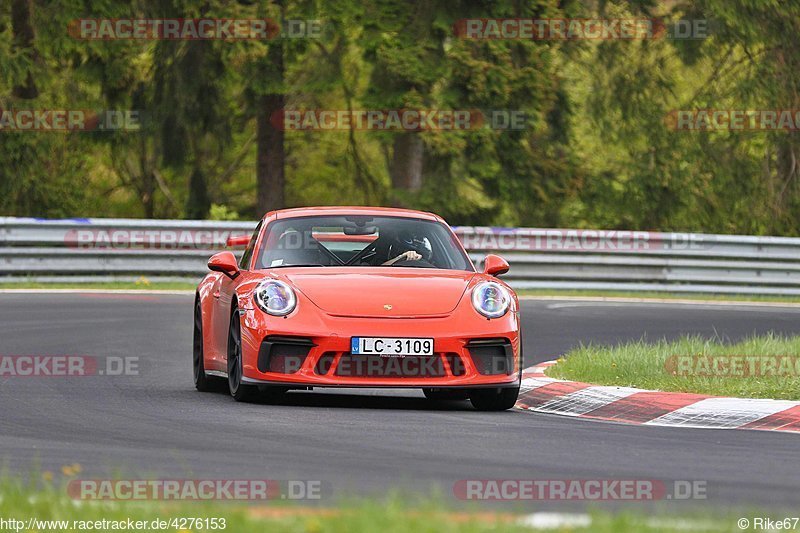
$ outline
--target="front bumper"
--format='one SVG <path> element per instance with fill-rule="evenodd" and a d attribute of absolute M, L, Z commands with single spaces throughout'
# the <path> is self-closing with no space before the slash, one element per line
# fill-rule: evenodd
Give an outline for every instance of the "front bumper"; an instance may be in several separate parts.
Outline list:
<path fill-rule="evenodd" d="M 317 313 L 285 319 L 268 316 L 257 309 L 247 309 L 242 317 L 243 383 L 301 387 L 436 388 L 464 388 L 515 387 L 519 385 L 522 363 L 517 313 L 511 313 L 499 319 L 489 320 L 477 316 L 408 318 L 374 318 L 340 317 Z M 351 336 L 434 338 L 434 356 L 427 358 L 409 356 L 389 358 L 350 354 Z M 487 355 L 493 363 L 487 363 Z"/>

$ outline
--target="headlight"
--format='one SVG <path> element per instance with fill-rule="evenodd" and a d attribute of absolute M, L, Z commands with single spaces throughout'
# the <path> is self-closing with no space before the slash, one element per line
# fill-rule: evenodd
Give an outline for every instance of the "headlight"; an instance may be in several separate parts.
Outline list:
<path fill-rule="evenodd" d="M 508 290 L 498 283 L 492 282 L 481 282 L 472 290 L 472 302 L 474 307 L 479 313 L 488 318 L 498 318 L 504 315 L 509 309 L 511 302 L 511 296 Z"/>
<path fill-rule="evenodd" d="M 278 280 L 268 280 L 261 283 L 255 290 L 254 295 L 254 299 L 259 308 L 271 315 L 278 316 L 283 316 L 292 312 L 296 306 L 297 300 L 294 290 L 286 283 Z"/>

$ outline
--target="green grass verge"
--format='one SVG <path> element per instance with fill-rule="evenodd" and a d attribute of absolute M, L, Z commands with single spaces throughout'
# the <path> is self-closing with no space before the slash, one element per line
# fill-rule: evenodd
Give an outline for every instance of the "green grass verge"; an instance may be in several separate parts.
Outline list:
<path fill-rule="evenodd" d="M 643 292 L 621 291 L 575 290 L 546 290 L 522 289 L 516 291 L 519 296 L 569 297 L 597 297 L 620 298 L 636 298 L 678 300 L 728 301 L 757 302 L 800 303 L 800 296 L 762 295 L 732 294 L 692 293 L 675 293 L 644 291 Z"/>
<path fill-rule="evenodd" d="M 614 346 L 584 345 L 567 353 L 557 364 L 546 371 L 550 377 L 603 385 L 627 386 L 655 390 L 685 392 L 734 397 L 800 400 L 800 336 L 786 337 L 771 335 L 752 337 L 734 344 L 725 344 L 718 340 L 709 340 L 696 336 L 688 336 L 672 342 L 663 340 L 653 343 L 641 341 Z M 746 356 L 770 356 L 755 359 Z M 781 366 L 782 362 L 791 366 Z M 769 362 L 774 362 L 774 369 Z"/>
<path fill-rule="evenodd" d="M 454 510 L 439 497 L 408 499 L 398 494 L 381 499 L 351 500 L 332 507 L 290 505 L 282 502 L 250 504 L 211 502 L 100 502 L 74 501 L 67 496 L 66 488 L 53 483 L 27 482 L 6 478 L 0 482 L 0 518 L 26 521 L 32 518 L 40 521 L 30 530 L 43 533 L 51 531 L 114 530 L 110 522 L 140 521 L 151 524 L 153 520 L 203 519 L 202 528 L 195 522 L 193 527 L 160 529 L 164 531 L 224 531 L 232 533 L 248 533 L 256 531 L 325 533 L 418 532 L 529 532 L 533 529 L 522 521 L 523 514 L 500 510 L 494 505 L 486 504 L 478 508 Z M 686 524 L 691 523 L 693 531 L 739 531 L 735 524 L 738 516 L 765 516 L 761 513 L 713 515 L 708 512 L 695 512 L 685 517 L 677 517 L 672 513 L 657 518 L 644 511 L 613 513 L 599 510 L 590 512 L 591 524 L 587 527 L 561 527 L 556 531 L 590 531 L 599 533 L 670 532 L 686 531 Z M 219 526 L 224 518 L 224 528 L 213 529 L 206 526 L 205 520 L 214 518 Z M 41 521 L 67 521 L 66 528 Z M 7 522 L 5 531 L 16 531 Z M 157 531 L 148 525 L 143 531 Z M 19 531 L 29 531 L 26 524 Z M 90 529 L 85 522 L 95 523 Z M 106 524 L 96 524 L 105 519 Z"/>

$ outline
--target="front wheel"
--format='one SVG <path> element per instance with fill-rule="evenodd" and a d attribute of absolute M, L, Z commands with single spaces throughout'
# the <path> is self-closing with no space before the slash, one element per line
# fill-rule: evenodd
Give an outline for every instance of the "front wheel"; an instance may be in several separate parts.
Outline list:
<path fill-rule="evenodd" d="M 481 411 L 501 411 L 510 409 L 515 405 L 519 394 L 519 386 L 511 388 L 477 389 L 470 392 L 470 401 L 474 408 Z"/>
<path fill-rule="evenodd" d="M 256 396 L 257 388 L 253 386 L 242 383 L 243 371 L 241 338 L 240 317 L 238 309 L 234 309 L 231 319 L 228 340 L 228 347 L 227 351 L 228 355 L 227 367 L 229 391 L 232 397 L 237 401 L 250 401 Z"/>
<path fill-rule="evenodd" d="M 194 312 L 193 345 L 193 365 L 194 383 L 197 390 L 203 392 L 216 391 L 220 389 L 221 379 L 206 375 L 204 364 L 204 346 L 202 316 L 201 304 L 198 298 L 195 304 Z"/>

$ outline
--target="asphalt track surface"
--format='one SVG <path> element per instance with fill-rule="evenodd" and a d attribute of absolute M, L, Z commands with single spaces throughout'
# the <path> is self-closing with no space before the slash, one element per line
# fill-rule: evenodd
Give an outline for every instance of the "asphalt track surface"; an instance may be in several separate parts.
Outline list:
<path fill-rule="evenodd" d="M 62 465 L 79 462 L 85 477 L 131 476 L 164 478 L 322 480 L 330 497 L 380 494 L 397 487 L 424 496 L 436 489 L 454 503 L 453 482 L 464 479 L 600 479 L 701 480 L 707 482 L 708 500 L 670 504 L 671 510 L 694 504 L 722 508 L 756 505 L 796 510 L 800 499 L 800 436 L 780 433 L 629 426 L 524 412 L 480 413 L 461 403 L 434 407 L 417 391 L 320 391 L 291 393 L 286 405 L 238 404 L 225 394 L 195 392 L 191 379 L 192 295 L 0 294 L 0 355 L 42 355 L 139 356 L 139 376 L 27 377 L 0 378 L 0 461 L 13 472 L 27 473 L 33 466 L 58 471 Z M 800 333 L 800 308 L 611 303 L 528 300 L 523 303 L 526 364 L 556 357 L 581 342 L 613 343 L 630 339 L 674 337 L 686 332 L 734 340 L 756 332 Z M 565 508 L 562 504 L 526 502 L 513 505 L 528 509 Z M 583 507 L 588 504 L 575 501 L 565 507 Z M 484 502 L 482 509 L 495 508 L 498 504 Z"/>

